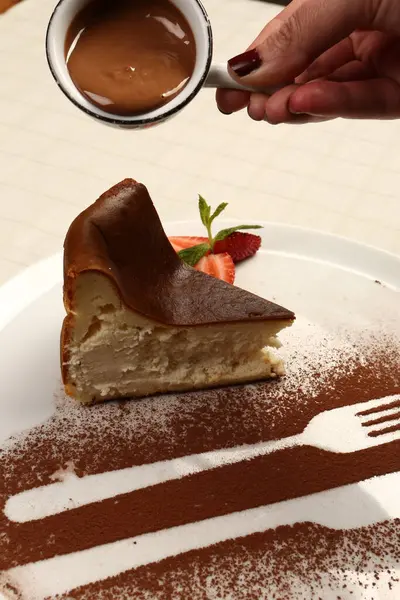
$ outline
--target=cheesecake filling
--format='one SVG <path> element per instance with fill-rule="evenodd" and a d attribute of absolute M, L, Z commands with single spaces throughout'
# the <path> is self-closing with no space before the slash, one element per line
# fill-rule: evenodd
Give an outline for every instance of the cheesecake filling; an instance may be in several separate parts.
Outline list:
<path fill-rule="evenodd" d="M 263 379 L 284 374 L 283 362 L 270 349 L 279 347 L 278 332 L 291 323 L 287 321 L 275 321 L 206 325 L 191 327 L 165 326 L 149 319 L 125 307 L 111 282 L 104 276 L 92 272 L 79 275 L 76 292 L 76 312 L 66 318 L 74 320 L 73 337 L 69 341 L 69 354 L 67 364 L 67 384 L 76 398 L 85 403 L 120 397 L 143 396 L 159 392 L 188 390 L 244 381 Z"/>

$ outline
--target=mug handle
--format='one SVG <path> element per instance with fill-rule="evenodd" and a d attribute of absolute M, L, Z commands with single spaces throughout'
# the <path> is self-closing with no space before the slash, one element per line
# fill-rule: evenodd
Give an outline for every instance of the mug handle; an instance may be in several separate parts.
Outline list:
<path fill-rule="evenodd" d="M 215 88 L 235 89 L 249 91 L 256 91 L 271 95 L 282 88 L 280 87 L 271 87 L 261 90 L 248 86 L 242 85 L 233 79 L 229 73 L 226 63 L 222 63 L 218 64 L 212 64 L 203 87 Z"/>

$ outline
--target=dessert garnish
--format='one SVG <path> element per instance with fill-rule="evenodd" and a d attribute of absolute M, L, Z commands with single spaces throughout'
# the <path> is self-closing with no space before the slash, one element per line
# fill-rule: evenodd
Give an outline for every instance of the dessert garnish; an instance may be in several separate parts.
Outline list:
<path fill-rule="evenodd" d="M 261 236 L 242 232 L 248 230 L 262 229 L 261 225 L 240 225 L 220 230 L 214 237 L 212 230 L 212 226 L 215 220 L 227 207 L 229 203 L 223 202 L 213 212 L 211 207 L 201 195 L 199 195 L 199 209 L 201 220 L 207 231 L 207 237 L 183 236 L 172 236 L 168 239 L 181 259 L 186 263 L 203 272 L 223 280 L 229 283 L 233 283 L 235 278 L 235 264 L 250 257 L 254 256 L 261 246 Z"/>

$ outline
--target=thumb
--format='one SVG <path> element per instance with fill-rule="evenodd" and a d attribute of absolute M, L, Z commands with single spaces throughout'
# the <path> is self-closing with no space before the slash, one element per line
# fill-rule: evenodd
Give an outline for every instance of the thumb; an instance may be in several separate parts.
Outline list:
<path fill-rule="evenodd" d="M 356 29 L 363 28 L 367 29 L 373 26 L 381 4 L 385 4 L 388 0 L 293 0 L 291 4 L 267 25 L 252 45 L 250 50 L 229 60 L 228 64 L 233 77 L 255 87 L 286 84 L 301 73 L 322 53 L 349 35 Z"/>

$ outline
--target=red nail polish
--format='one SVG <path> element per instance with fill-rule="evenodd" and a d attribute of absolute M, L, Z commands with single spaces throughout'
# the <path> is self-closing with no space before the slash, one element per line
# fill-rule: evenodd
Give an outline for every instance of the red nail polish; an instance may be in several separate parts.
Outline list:
<path fill-rule="evenodd" d="M 262 61 L 257 49 L 252 49 L 233 58 L 228 61 L 228 65 L 234 72 L 237 76 L 242 77 L 248 75 L 260 67 L 262 63 Z"/>

